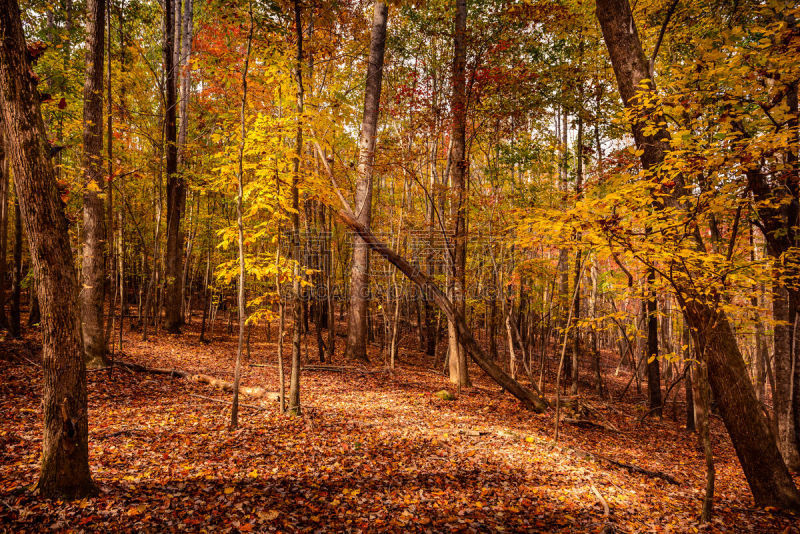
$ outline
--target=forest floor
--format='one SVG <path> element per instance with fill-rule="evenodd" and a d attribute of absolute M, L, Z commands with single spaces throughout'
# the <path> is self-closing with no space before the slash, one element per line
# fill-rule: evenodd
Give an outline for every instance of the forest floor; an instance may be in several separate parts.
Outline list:
<path fill-rule="evenodd" d="M 474 368 L 470 368 L 475 385 L 462 391 L 457 401 L 442 401 L 432 394 L 451 386 L 424 355 L 401 347 L 398 368 L 386 371 L 376 346 L 369 367 L 335 360 L 346 370 L 305 370 L 302 380 L 302 417 L 278 415 L 276 402 L 241 397 L 240 430 L 228 431 L 230 395 L 210 386 L 168 376 L 131 372 L 123 368 L 89 373 L 90 464 L 99 494 L 75 502 L 43 501 L 30 492 L 36 481 L 42 434 L 40 353 L 34 338 L 0 343 L 0 532 L 63 531 L 131 532 L 136 531 L 430 531 L 602 532 L 610 527 L 625 532 L 800 532 L 798 518 L 754 506 L 735 454 L 719 420 L 712 421 L 717 473 L 715 516 L 711 525 L 697 524 L 705 481 L 704 461 L 695 436 L 684 429 L 682 409 L 674 422 L 670 405 L 663 420 L 640 420 L 646 409 L 633 385 L 625 402 L 597 397 L 586 384 L 585 400 L 595 412 L 589 416 L 604 427 L 584 428 L 564 423 L 558 444 L 553 443 L 554 413 L 531 414 Z M 217 336 L 213 343 L 203 344 L 192 326 L 180 337 L 161 334 L 146 343 L 136 331 L 127 334 L 123 358 L 145 366 L 185 369 L 232 381 L 236 336 Z M 244 363 L 243 384 L 277 390 L 276 351 L 262 330 L 253 334 L 250 360 Z M 617 396 L 631 376 L 627 371 L 613 378 L 613 363 L 609 358 L 606 383 Z M 607 459 L 670 475 L 678 484 L 615 465 Z M 308 347 L 313 360 L 317 347 Z"/>

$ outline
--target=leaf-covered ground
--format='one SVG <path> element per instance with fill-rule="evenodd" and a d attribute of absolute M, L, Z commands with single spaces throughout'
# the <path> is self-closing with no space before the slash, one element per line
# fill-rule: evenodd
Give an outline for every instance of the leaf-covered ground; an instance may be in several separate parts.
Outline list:
<path fill-rule="evenodd" d="M 276 404 L 242 397 L 241 430 L 228 431 L 229 395 L 205 385 L 161 375 L 134 373 L 121 369 L 89 373 L 91 469 L 99 491 L 96 497 L 73 502 L 40 500 L 29 491 L 35 483 L 41 444 L 41 373 L 34 341 L 4 342 L 0 346 L 0 531 L 10 532 L 55 531 L 131 532 L 136 531 L 429 531 L 601 532 L 609 526 L 624 532 L 693 532 L 702 528 L 697 522 L 704 486 L 703 458 L 694 437 L 671 419 L 671 405 L 664 420 L 639 422 L 645 408 L 635 399 L 615 404 L 587 393 L 592 418 L 607 427 L 588 429 L 563 424 L 558 445 L 553 443 L 553 413 L 538 415 L 523 411 L 513 399 L 472 368 L 475 386 L 462 391 L 457 401 L 441 401 L 432 394 L 450 385 L 420 354 L 403 349 L 395 372 L 385 371 L 376 351 L 371 367 L 305 371 L 302 384 L 303 417 L 279 416 Z M 754 507 L 731 446 L 719 421 L 713 422 L 717 468 L 716 517 L 707 530 L 739 532 L 798 532 L 798 518 Z M 231 380 L 235 350 L 234 339 L 223 336 L 207 346 L 199 342 L 197 332 L 190 331 L 180 337 L 160 336 L 144 343 L 136 332 L 127 336 L 124 359 L 153 367 L 176 367 Z M 243 383 L 277 390 L 274 343 L 266 342 L 264 331 L 253 332 L 251 359 L 244 366 Z M 678 485 L 612 465 L 596 455 L 674 476 Z M 619 392 L 630 376 L 624 373 L 607 383 Z M 606 519 L 599 495 L 609 504 L 610 516 Z M 313 359 L 317 347 L 307 348 Z"/>

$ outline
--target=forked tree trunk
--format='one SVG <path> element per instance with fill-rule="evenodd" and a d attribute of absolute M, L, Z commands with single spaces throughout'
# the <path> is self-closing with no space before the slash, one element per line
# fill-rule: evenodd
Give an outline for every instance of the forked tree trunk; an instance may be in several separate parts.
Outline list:
<path fill-rule="evenodd" d="M 726 316 L 679 278 L 677 292 L 700 354 L 704 355 L 708 368 L 709 382 L 757 505 L 800 510 L 800 496 L 776 445 L 775 438 L 769 424 L 761 410 L 732 330 Z M 655 90 L 653 82 L 645 82 L 645 89 L 641 88 L 642 81 L 650 79 L 649 63 L 644 54 L 628 0 L 598 0 L 596 12 L 611 59 L 620 94 L 626 106 L 630 105 L 638 92 Z M 646 135 L 643 122 L 632 125 L 632 131 L 637 147 L 642 150 L 641 161 L 645 169 L 653 169 L 663 163 L 665 150 L 669 145 L 670 135 L 664 128 L 657 128 L 653 135 Z M 682 184 L 676 184 L 671 201 L 677 205 L 675 195 L 682 195 Z"/>
<path fill-rule="evenodd" d="M 104 188 L 103 155 L 103 89 L 105 0 L 88 0 L 86 6 L 86 42 L 83 125 L 83 171 L 84 175 L 83 212 L 84 241 L 83 245 L 82 288 L 80 292 L 80 307 L 86 364 L 90 369 L 107 366 L 104 324 L 105 262 L 106 246 L 105 210 L 101 194 Z"/>
<path fill-rule="evenodd" d="M 377 131 L 377 124 L 382 81 L 387 22 L 387 7 L 385 2 L 377 1 L 374 6 L 365 94 L 364 113 L 359 140 L 359 159 L 355 198 L 355 214 L 359 223 L 369 228 L 371 223 L 372 183 L 374 154 Z M 367 317 L 369 305 L 369 248 L 358 236 L 354 236 L 347 338 L 345 353 L 346 357 L 367 361 Z"/>
<path fill-rule="evenodd" d="M 86 376 L 78 308 L 78 284 L 69 239 L 67 222 L 56 184 L 55 173 L 48 156 L 49 147 L 41 114 L 34 81 L 25 53 L 26 48 L 19 7 L 16 0 L 0 0 L 0 30 L 4 36 L 0 43 L 0 111 L 22 216 L 35 272 L 42 312 L 44 438 L 38 489 L 43 496 L 61 498 L 76 498 L 89 494 L 93 488 L 88 462 L 88 426 Z"/>

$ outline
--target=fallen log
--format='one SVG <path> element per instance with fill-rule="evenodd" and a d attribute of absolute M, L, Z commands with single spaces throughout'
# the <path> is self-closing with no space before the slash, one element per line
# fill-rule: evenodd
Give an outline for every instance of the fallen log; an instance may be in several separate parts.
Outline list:
<path fill-rule="evenodd" d="M 164 375 L 188 380 L 197 383 L 207 384 L 227 392 L 233 392 L 234 388 L 233 383 L 225 381 L 209 375 L 201 374 L 195 374 L 184 370 L 167 368 L 153 368 L 130 362 L 119 361 L 115 361 L 114 364 L 132 371 L 153 374 Z M 272 400 L 278 400 L 278 393 L 269 391 L 261 387 L 257 387 L 239 386 L 239 393 L 255 398 L 266 398 Z"/>
<path fill-rule="evenodd" d="M 459 339 L 474 362 L 499 385 L 519 400 L 528 409 L 540 413 L 546 410 L 549 405 L 542 394 L 535 385 L 531 384 L 532 390 L 525 387 L 505 372 L 488 357 L 474 338 L 464 319 L 455 307 L 433 280 L 413 266 L 382 242 L 367 228 L 353 218 L 350 214 L 334 209 L 334 212 L 342 222 L 356 232 L 370 248 L 392 264 L 421 289 L 431 295 L 434 301 L 456 328 Z"/>
<path fill-rule="evenodd" d="M 431 295 L 434 301 L 455 327 L 459 340 L 473 360 L 485 372 L 499 385 L 518 399 L 528 409 L 540 413 L 550 407 L 541 391 L 532 383 L 533 391 L 525 387 L 510 376 L 491 360 L 476 341 L 461 314 L 434 281 L 378 239 L 370 229 L 356 220 L 352 209 L 339 188 L 332 170 L 319 143 L 314 141 L 315 147 L 336 194 L 342 203 L 343 210 L 330 205 L 332 212 L 347 226 L 357 233 L 369 248 L 391 263 L 424 292 Z"/>
<path fill-rule="evenodd" d="M 654 471 L 635 465 L 619 461 L 600 454 L 587 451 L 574 447 L 564 447 L 572 451 L 581 456 L 588 457 L 596 460 L 605 462 L 614 466 L 625 469 L 632 473 L 640 474 L 652 478 L 657 478 L 674 485 L 680 485 L 680 482 L 671 475 L 661 471 Z"/>

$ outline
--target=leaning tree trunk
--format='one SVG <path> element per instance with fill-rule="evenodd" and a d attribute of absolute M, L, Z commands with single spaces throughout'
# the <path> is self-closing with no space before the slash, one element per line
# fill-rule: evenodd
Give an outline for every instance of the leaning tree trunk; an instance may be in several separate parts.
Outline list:
<path fill-rule="evenodd" d="M 358 222 L 352 214 L 336 210 L 336 214 L 342 222 L 356 232 L 372 251 L 376 252 L 397 268 L 423 292 L 429 295 L 449 320 L 455 325 L 460 340 L 465 349 L 479 367 L 483 370 L 499 385 L 519 400 L 526 408 L 536 412 L 542 412 L 547 409 L 548 403 L 535 385 L 531 384 L 533 391 L 526 388 L 507 374 L 490 359 L 475 339 L 464 318 L 458 311 L 456 307 L 438 287 L 431 277 L 427 276 L 376 238 L 367 227 Z"/>
<path fill-rule="evenodd" d="M 86 6 L 86 45 L 83 126 L 83 171 L 84 175 L 83 212 L 84 241 L 83 245 L 82 288 L 80 294 L 80 307 L 86 364 L 90 369 L 107 366 L 104 324 L 104 311 L 106 236 L 104 205 L 101 195 L 104 188 L 102 152 L 103 148 L 103 81 L 105 0 L 88 0 Z"/>
<path fill-rule="evenodd" d="M 776 445 L 775 438 L 769 424 L 761 410 L 727 317 L 682 279 L 677 278 L 677 292 L 696 343 L 706 360 L 711 388 L 757 505 L 800 510 L 800 496 Z M 627 107 L 640 91 L 652 91 L 656 88 L 650 77 L 649 63 L 644 54 L 628 0 L 597 0 L 596 12 L 611 59 L 620 95 Z M 650 135 L 646 135 L 643 123 L 632 124 L 632 133 L 638 148 L 642 150 L 641 163 L 647 169 L 655 169 L 664 161 L 664 151 L 669 147 L 670 135 L 666 129 L 658 128 Z M 683 178 L 679 176 L 668 201 L 677 206 L 677 196 L 682 194 Z"/>
<path fill-rule="evenodd" d="M 378 115 L 382 81 L 387 21 L 387 5 L 383 2 L 377 1 L 374 6 L 368 67 L 366 81 L 364 112 L 359 142 L 359 154 L 358 175 L 355 197 L 355 214 L 359 223 L 369 228 L 371 223 L 372 179 Z M 361 360 L 367 361 L 367 318 L 369 302 L 369 248 L 360 237 L 354 236 L 353 260 L 351 271 L 350 299 L 348 321 L 348 329 L 345 356 Z"/>
<path fill-rule="evenodd" d="M 68 226 L 63 207 L 56 185 L 55 173 L 49 158 L 49 148 L 30 65 L 25 56 L 26 49 L 19 7 L 16 0 L 0 0 L 0 32 L 4 36 L 0 43 L 0 111 L 22 216 L 35 272 L 43 319 L 42 330 L 44 384 L 43 390 L 44 426 L 43 450 L 38 488 L 42 495 L 50 497 L 73 498 L 88 495 L 93 488 L 88 462 L 88 425 L 86 376 L 78 308 L 78 282 L 69 241 Z"/>

